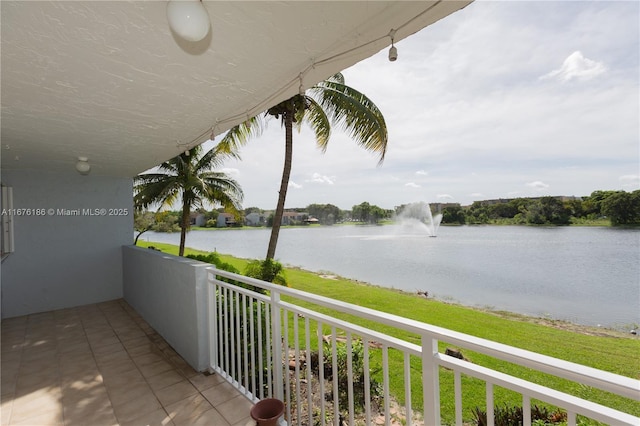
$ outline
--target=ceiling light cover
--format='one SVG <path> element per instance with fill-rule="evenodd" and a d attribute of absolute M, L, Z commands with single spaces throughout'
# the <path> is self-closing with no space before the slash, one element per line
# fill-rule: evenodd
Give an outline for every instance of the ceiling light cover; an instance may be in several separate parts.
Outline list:
<path fill-rule="evenodd" d="M 388 58 L 390 62 L 396 61 L 398 56 L 397 49 L 393 44 L 389 51 Z"/>
<path fill-rule="evenodd" d="M 167 3 L 167 16 L 170 27 L 176 34 L 187 41 L 196 42 L 201 40 L 208 34 L 210 27 L 210 19 L 207 11 L 201 1 L 197 0 L 174 0 Z"/>
<path fill-rule="evenodd" d="M 76 169 L 80 174 L 85 175 L 89 174 L 91 167 L 89 163 L 88 162 L 88 158 L 84 157 L 78 157 L 78 161 L 76 164 Z"/>

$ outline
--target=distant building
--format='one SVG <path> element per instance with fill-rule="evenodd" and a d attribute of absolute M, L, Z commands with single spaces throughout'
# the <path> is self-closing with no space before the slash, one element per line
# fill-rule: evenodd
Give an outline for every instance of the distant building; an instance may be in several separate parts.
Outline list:
<path fill-rule="evenodd" d="M 217 220 L 217 227 L 221 228 L 233 226 L 236 224 L 235 216 L 231 214 L 227 213 L 219 213 Z"/>
<path fill-rule="evenodd" d="M 190 224 L 193 226 L 201 227 L 205 226 L 206 222 L 206 219 L 204 214 L 196 212 L 192 212 L 190 215 Z"/>
<path fill-rule="evenodd" d="M 251 226 L 262 226 L 266 225 L 266 214 L 254 212 L 247 215 L 246 214 L 245 221 L 246 225 Z"/>
<path fill-rule="evenodd" d="M 308 213 L 304 212 L 284 212 L 281 221 L 281 225 L 292 225 L 298 223 L 304 222 L 308 217 Z"/>

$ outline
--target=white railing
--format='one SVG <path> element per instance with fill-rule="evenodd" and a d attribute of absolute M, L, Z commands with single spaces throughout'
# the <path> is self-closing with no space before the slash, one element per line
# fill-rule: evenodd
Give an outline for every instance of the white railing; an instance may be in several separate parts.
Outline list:
<path fill-rule="evenodd" d="M 455 425 L 463 425 L 463 379 L 474 378 L 486 383 L 486 424 L 494 424 L 495 387 L 507 389 L 521 395 L 525 426 L 530 426 L 532 400 L 546 403 L 566 411 L 568 425 L 576 425 L 578 415 L 613 425 L 640 425 L 639 417 L 442 353 L 438 347 L 441 342 L 605 391 L 640 402 L 640 381 L 393 315 L 210 268 L 208 282 L 211 369 L 224 377 L 249 398 L 255 401 L 269 397 L 280 398 L 286 405 L 285 419 L 289 425 L 340 424 L 341 419 L 351 425 L 362 423 L 368 425 L 383 415 L 385 424 L 441 424 L 440 375 L 443 368 L 453 371 Z M 322 311 L 350 315 L 374 324 L 382 324 L 396 328 L 401 339 L 335 317 Z M 405 404 L 400 408 L 390 393 L 391 380 L 403 383 Z M 422 390 L 422 414 L 412 407 L 412 384 L 417 382 Z M 371 375 L 372 362 L 374 358 L 382 371 Z M 221 280 L 226 279 L 242 283 L 245 288 Z M 391 365 L 391 357 L 403 366 Z"/>

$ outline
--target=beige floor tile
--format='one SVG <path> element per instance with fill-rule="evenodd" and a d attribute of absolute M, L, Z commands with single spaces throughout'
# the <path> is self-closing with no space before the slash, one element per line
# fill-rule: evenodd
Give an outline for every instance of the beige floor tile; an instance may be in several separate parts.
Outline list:
<path fill-rule="evenodd" d="M 209 426 L 213 425 L 220 426 L 231 426 L 218 411 L 214 408 L 211 409 L 197 416 L 195 415 L 190 416 L 188 420 L 183 423 L 173 422 L 178 426 Z"/>
<path fill-rule="evenodd" d="M 85 336 L 80 337 L 67 339 L 58 340 L 57 345 L 57 349 L 58 353 L 62 354 L 66 354 L 78 352 L 90 352 L 91 350 L 89 343 Z"/>
<path fill-rule="evenodd" d="M 238 395 L 238 391 L 231 385 L 226 381 L 218 385 L 208 389 L 202 392 L 202 394 L 214 407 L 219 405 L 233 398 Z"/>
<path fill-rule="evenodd" d="M 183 381 L 184 377 L 175 371 L 174 370 L 170 370 L 147 378 L 147 381 L 152 390 L 156 391 L 177 383 Z"/>
<path fill-rule="evenodd" d="M 121 359 L 114 359 L 107 363 L 105 362 L 99 362 L 99 368 L 100 372 L 105 376 L 109 376 L 123 374 L 133 371 L 138 371 L 137 367 L 129 357 Z"/>
<path fill-rule="evenodd" d="M 121 405 L 126 403 L 131 400 L 150 395 L 154 395 L 151 389 L 146 383 L 144 384 L 137 383 L 132 385 L 118 388 L 107 388 L 108 394 L 110 399 L 113 406 L 117 405 Z"/>
<path fill-rule="evenodd" d="M 170 417 L 163 408 L 147 413 L 130 421 L 121 422 L 120 426 L 169 426 L 174 425 Z"/>
<path fill-rule="evenodd" d="M 121 373 L 111 375 L 111 374 L 104 373 L 102 374 L 105 385 L 109 390 L 116 389 L 131 387 L 138 384 L 143 385 L 147 385 L 145 380 L 138 370 L 132 370 Z"/>
<path fill-rule="evenodd" d="M 206 375 L 201 373 L 188 379 L 199 391 L 203 391 L 222 383 L 225 381 L 220 375 L 216 374 Z"/>
<path fill-rule="evenodd" d="M 152 364 L 159 361 L 164 361 L 164 358 L 160 355 L 156 353 L 145 353 L 147 354 L 135 355 L 137 356 L 132 356 L 133 361 L 139 366 L 147 365 Z"/>
<path fill-rule="evenodd" d="M 192 396 L 181 400 L 173 404 L 164 407 L 175 424 L 185 424 L 186 421 L 193 416 L 198 416 L 213 408 L 211 404 L 200 394 L 196 394 Z"/>
<path fill-rule="evenodd" d="M 18 420 L 17 418 L 15 421 L 13 415 L 11 421 L 11 426 L 63 426 L 64 424 L 62 414 L 60 411 L 45 411 L 39 410 L 32 413 L 36 415 L 25 418 Z"/>
<path fill-rule="evenodd" d="M 174 370 L 173 366 L 166 361 L 162 360 L 151 364 L 139 366 L 139 369 L 145 378 L 149 379 L 149 378 L 167 371 Z"/>
<path fill-rule="evenodd" d="M 88 357 L 84 356 L 82 357 L 61 359 L 59 365 L 60 372 L 63 377 L 80 373 L 89 372 L 93 373 L 98 371 L 98 367 L 93 357 Z"/>
<path fill-rule="evenodd" d="M 61 381 L 61 389 L 64 397 L 66 391 L 81 391 L 90 390 L 99 387 L 105 389 L 102 376 L 98 373 L 93 374 L 89 373 L 81 374 L 79 372 L 78 376 L 64 376 Z"/>
<path fill-rule="evenodd" d="M 92 350 L 96 351 L 95 350 L 104 346 L 114 345 L 116 344 L 120 344 L 120 341 L 117 336 L 116 337 L 114 333 L 113 337 L 109 337 L 97 339 L 89 339 L 89 342 L 91 346 Z"/>
<path fill-rule="evenodd" d="M 248 416 L 253 405 L 247 398 L 242 395 L 238 395 L 233 398 L 225 402 L 215 406 L 216 410 L 231 424 L 236 423 Z"/>
<path fill-rule="evenodd" d="M 61 394 L 59 389 L 42 389 L 31 393 L 16 397 L 12 406 L 11 423 L 17 423 L 40 414 L 47 414 L 48 418 L 53 422 L 58 421 L 62 422 L 62 408 L 60 402 Z"/>
<path fill-rule="evenodd" d="M 17 377 L 17 373 L 15 372 L 11 374 L 4 374 L 4 372 L 0 378 L 0 394 L 3 395 L 14 394 L 16 389 Z"/>
<path fill-rule="evenodd" d="M 99 345 L 92 342 L 91 345 L 92 350 L 95 355 L 99 355 L 108 354 L 119 352 L 125 352 L 123 347 L 120 341 L 116 337 L 114 342 L 110 344 L 101 344 Z"/>
<path fill-rule="evenodd" d="M 117 424 L 117 420 L 107 393 L 105 389 L 96 385 L 91 389 L 85 389 L 81 392 L 63 392 L 63 409 L 65 425 L 89 425 L 93 426 L 112 425 Z"/>
<path fill-rule="evenodd" d="M 232 426 L 254 426 L 256 425 L 256 421 L 254 420 L 249 416 L 233 424 Z"/>
<path fill-rule="evenodd" d="M 162 408 L 160 404 L 153 393 L 149 392 L 139 397 L 125 401 L 127 402 L 115 403 L 112 398 L 112 403 L 116 417 L 120 423 L 122 423 L 133 420 L 158 409 Z"/>
<path fill-rule="evenodd" d="M 128 362 L 133 363 L 128 353 L 124 350 L 120 350 L 115 352 L 103 353 L 95 353 L 94 356 L 98 365 L 102 367 L 103 366 L 111 364 L 117 365 L 123 362 Z"/>
<path fill-rule="evenodd" d="M 2 395 L 0 402 L 0 425 L 8 425 L 9 423 L 12 409 L 13 399 L 13 394 L 7 395 Z"/>
<path fill-rule="evenodd" d="M 199 391 L 195 388 L 192 384 L 186 380 L 182 381 L 174 384 L 162 389 L 155 391 L 156 396 L 165 407 L 169 405 L 194 395 Z"/>
<path fill-rule="evenodd" d="M 16 384 L 15 388 L 16 394 L 25 394 L 37 389 L 60 386 L 60 376 L 58 370 L 47 370 L 32 373 L 30 374 L 19 374 L 16 379 Z"/>

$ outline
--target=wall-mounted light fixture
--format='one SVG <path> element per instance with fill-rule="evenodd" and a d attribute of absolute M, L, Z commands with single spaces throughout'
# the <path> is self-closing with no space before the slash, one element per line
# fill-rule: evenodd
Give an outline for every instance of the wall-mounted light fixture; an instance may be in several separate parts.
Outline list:
<path fill-rule="evenodd" d="M 196 42 L 201 40 L 208 34 L 211 25 L 208 13 L 201 0 L 174 0 L 167 3 L 167 16 L 170 28 L 179 36 L 187 41 Z"/>
<path fill-rule="evenodd" d="M 88 162 L 88 158 L 86 157 L 78 157 L 78 160 L 76 164 L 76 169 L 80 174 L 85 175 L 89 174 L 91 169 L 91 165 Z"/>
<path fill-rule="evenodd" d="M 396 31 L 397 30 L 392 29 L 389 34 L 389 35 L 391 39 L 391 46 L 389 51 L 388 58 L 390 62 L 396 61 L 398 56 L 397 49 L 394 45 L 394 38 Z"/>

